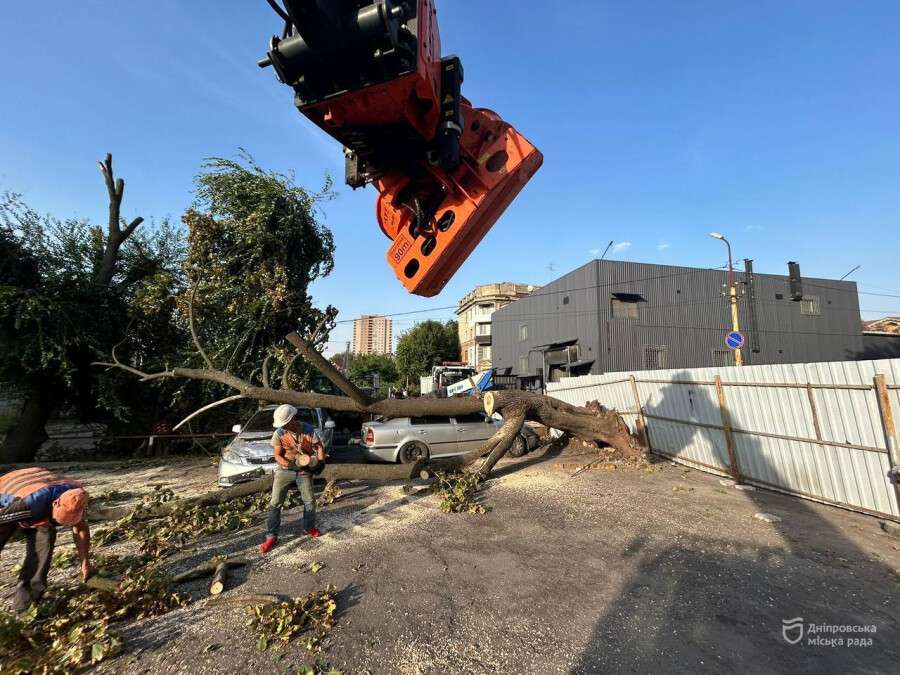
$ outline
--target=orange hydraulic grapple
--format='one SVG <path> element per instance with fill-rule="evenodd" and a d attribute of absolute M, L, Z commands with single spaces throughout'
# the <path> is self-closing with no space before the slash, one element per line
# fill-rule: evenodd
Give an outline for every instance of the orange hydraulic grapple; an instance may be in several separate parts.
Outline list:
<path fill-rule="evenodd" d="M 297 109 L 345 147 L 346 183 L 355 189 L 372 182 L 379 193 L 376 210 L 379 226 L 392 241 L 386 258 L 400 281 L 412 293 L 431 297 L 440 291 L 543 162 L 541 153 L 493 111 L 474 107 L 460 94 L 464 71 L 457 56 L 441 57 L 439 36 L 433 0 L 283 0 L 284 6 L 268 0 L 285 22 L 282 37 L 273 37 L 266 57 L 259 62 L 260 67 L 273 66 L 280 81 L 293 87 Z"/>

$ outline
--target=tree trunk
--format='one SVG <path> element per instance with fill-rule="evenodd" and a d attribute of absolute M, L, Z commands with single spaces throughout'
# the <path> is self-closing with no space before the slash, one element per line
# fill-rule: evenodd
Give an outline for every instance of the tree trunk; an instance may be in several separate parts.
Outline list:
<path fill-rule="evenodd" d="M 21 463 L 32 462 L 39 447 L 48 438 L 45 428 L 46 424 L 58 403 L 57 388 L 44 385 L 35 388 L 29 391 L 23 405 L 21 414 L 15 425 L 8 433 L 5 441 L 0 450 L 0 463 Z"/>

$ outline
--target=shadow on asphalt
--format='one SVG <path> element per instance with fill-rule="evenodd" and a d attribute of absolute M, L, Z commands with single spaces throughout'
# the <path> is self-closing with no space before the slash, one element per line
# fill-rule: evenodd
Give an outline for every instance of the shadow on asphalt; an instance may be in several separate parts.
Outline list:
<path fill-rule="evenodd" d="M 887 565 L 872 559 L 802 499 L 755 489 L 744 493 L 759 512 L 783 512 L 783 521 L 770 524 L 783 543 L 775 546 L 725 546 L 710 533 L 689 547 L 676 545 L 654 550 L 643 537 L 632 540 L 623 556 L 641 558 L 635 574 L 615 601 L 598 617 L 588 643 L 571 673 L 628 672 L 714 672 L 718 671 L 789 672 L 895 672 L 899 658 L 900 617 L 895 606 L 899 581 Z M 783 622 L 798 618 L 803 624 L 876 625 L 875 634 L 825 634 L 825 638 L 844 637 L 844 647 L 808 644 L 809 630 L 794 645 L 787 641 L 799 636 L 799 628 L 783 628 Z M 719 413 L 718 405 L 701 385 L 690 390 L 697 419 L 714 419 Z M 696 428 L 679 447 L 665 448 L 672 455 L 689 446 L 697 434 L 707 434 L 723 465 L 729 464 L 721 432 Z M 684 384 L 664 388 L 661 402 L 647 411 L 666 416 L 667 397 L 684 396 Z M 846 646 L 847 637 L 873 637 L 873 646 Z M 748 455 L 746 442 L 742 441 L 742 455 Z M 736 520 L 735 529 L 747 527 Z M 764 462 L 761 451 L 754 455 Z"/>

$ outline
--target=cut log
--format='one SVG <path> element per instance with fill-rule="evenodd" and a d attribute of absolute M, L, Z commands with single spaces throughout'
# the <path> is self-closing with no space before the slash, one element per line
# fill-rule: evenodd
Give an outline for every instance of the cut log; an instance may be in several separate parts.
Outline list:
<path fill-rule="evenodd" d="M 209 588 L 210 594 L 214 596 L 221 594 L 225 588 L 225 585 L 227 580 L 229 564 L 222 562 L 216 567 L 213 578 Z"/>
<path fill-rule="evenodd" d="M 218 573 L 220 567 L 225 566 L 225 568 L 237 567 L 247 565 L 248 561 L 242 558 L 228 558 L 224 559 L 218 558 L 213 558 L 212 560 L 190 569 L 173 577 L 173 582 L 177 584 L 214 575 Z"/>

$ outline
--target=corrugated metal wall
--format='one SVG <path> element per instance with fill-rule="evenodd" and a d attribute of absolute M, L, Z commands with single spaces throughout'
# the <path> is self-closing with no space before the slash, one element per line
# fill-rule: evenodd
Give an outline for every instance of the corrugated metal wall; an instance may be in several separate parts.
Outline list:
<path fill-rule="evenodd" d="M 732 469 L 715 379 L 720 378 L 739 472 L 747 482 L 822 501 L 900 520 L 897 493 L 888 476 L 891 466 L 886 427 L 874 377 L 882 374 L 893 419 L 900 423 L 900 358 L 887 360 L 646 371 L 590 375 L 548 384 L 548 395 L 579 406 L 594 399 L 621 410 L 632 428 L 639 413 L 645 415 L 652 451 L 708 471 L 729 475 Z"/>
<path fill-rule="evenodd" d="M 492 314 L 493 365 L 524 376 L 519 360 L 528 357 L 530 375 L 542 366 L 540 353 L 529 351 L 540 345 L 577 339 L 581 352 L 580 360 L 593 360 L 591 373 L 647 369 L 647 349 L 665 349 L 667 368 L 715 366 L 714 353 L 718 349 L 728 356 L 723 338 L 731 328 L 730 307 L 722 293 L 727 277 L 726 271 L 606 260 L 590 262 Z M 800 303 L 791 301 L 787 276 L 754 274 L 757 331 L 748 337 L 753 348 L 744 349 L 745 364 L 833 361 L 856 358 L 863 349 L 856 283 L 805 277 L 803 295 L 817 300 L 818 314 L 803 314 Z M 612 318 L 610 305 L 614 292 L 641 295 L 636 319 Z M 750 297 L 744 294 L 739 303 L 742 327 L 749 331 Z M 522 325 L 527 326 L 527 339 L 520 339 Z M 737 272 L 737 282 L 744 282 L 744 274 Z"/>

